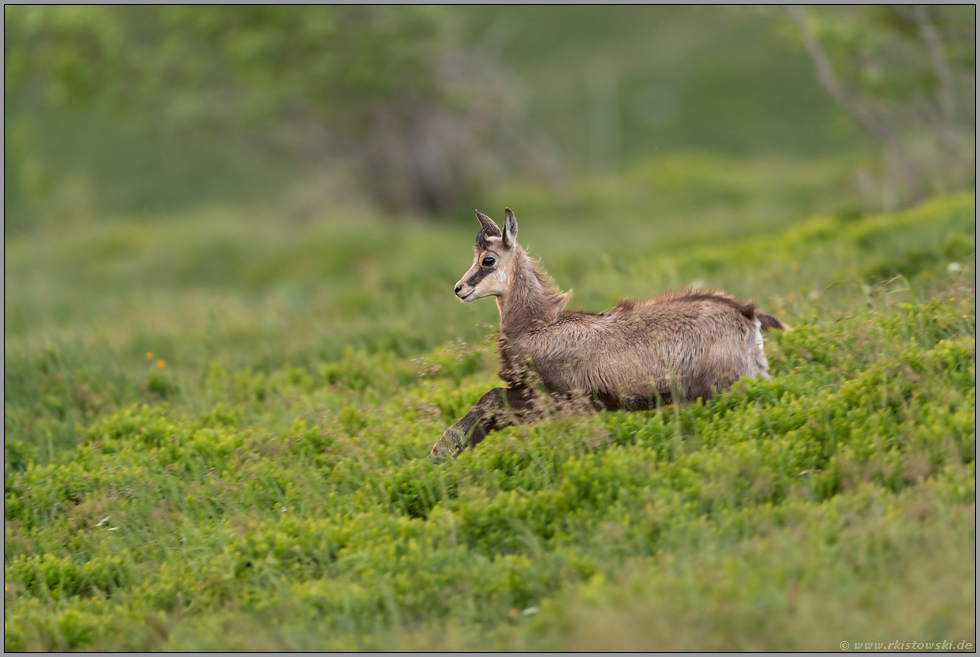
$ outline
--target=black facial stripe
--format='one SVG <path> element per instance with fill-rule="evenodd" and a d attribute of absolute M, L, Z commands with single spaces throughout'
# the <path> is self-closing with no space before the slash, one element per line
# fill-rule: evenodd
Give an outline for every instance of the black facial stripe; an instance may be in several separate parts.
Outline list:
<path fill-rule="evenodd" d="M 491 271 L 484 269 L 480 269 L 469 278 L 466 282 L 467 285 L 473 287 L 477 286 L 485 277 L 491 273 Z"/>

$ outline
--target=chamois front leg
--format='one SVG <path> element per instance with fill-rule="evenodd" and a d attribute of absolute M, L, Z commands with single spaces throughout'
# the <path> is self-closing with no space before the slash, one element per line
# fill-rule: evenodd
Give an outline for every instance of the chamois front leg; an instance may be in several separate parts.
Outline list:
<path fill-rule="evenodd" d="M 529 388 L 494 388 L 483 395 L 467 414 L 448 429 L 439 441 L 434 444 L 429 457 L 440 460 L 449 457 L 455 458 L 465 447 L 473 447 L 484 439 L 489 432 L 501 429 L 516 423 L 520 416 L 531 409 L 533 394 Z"/>

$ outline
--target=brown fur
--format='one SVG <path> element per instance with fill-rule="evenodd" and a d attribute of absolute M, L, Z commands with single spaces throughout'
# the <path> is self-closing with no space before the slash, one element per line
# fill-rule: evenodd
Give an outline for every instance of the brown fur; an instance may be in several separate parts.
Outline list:
<path fill-rule="evenodd" d="M 653 408 L 664 403 L 710 398 L 715 392 L 726 389 L 740 376 L 768 378 L 768 364 L 762 348 L 761 329 L 788 328 L 776 318 L 756 311 L 754 303 L 712 290 L 688 290 L 669 293 L 644 302 L 626 299 L 604 314 L 563 310 L 571 295 L 561 291 L 516 242 L 517 224 L 508 208 L 503 232 L 487 216 L 477 213 L 483 227 L 476 240 L 474 264 L 456 286 L 456 294 L 465 301 L 495 295 L 500 315 L 498 346 L 501 358 L 500 376 L 508 385 L 508 389 L 493 389 L 438 441 L 431 452 L 434 457 L 455 456 L 464 446 L 477 444 L 490 431 L 505 426 L 533 412 L 534 380 L 556 399 L 589 396 L 598 408 L 636 410 Z"/>

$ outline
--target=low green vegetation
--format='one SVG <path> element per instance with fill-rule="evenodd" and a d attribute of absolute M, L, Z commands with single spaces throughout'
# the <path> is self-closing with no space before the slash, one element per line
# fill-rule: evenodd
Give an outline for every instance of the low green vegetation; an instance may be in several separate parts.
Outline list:
<path fill-rule="evenodd" d="M 524 242 L 564 288 L 575 287 L 574 307 L 601 311 L 626 295 L 645 298 L 664 288 L 704 284 L 750 298 L 794 327 L 767 338 L 772 381 L 743 380 L 712 401 L 640 413 L 590 413 L 553 409 L 540 421 L 493 434 L 477 448 L 438 466 L 426 458 L 433 441 L 496 381 L 493 303 L 459 305 L 450 287 L 470 262 L 475 220 L 443 225 L 395 225 L 366 215 L 279 225 L 213 208 L 162 223 L 121 221 L 5 240 L 5 650 L 191 650 L 456 649 L 591 650 L 836 650 L 841 641 L 975 641 L 975 199 L 971 194 L 943 197 L 895 214 L 862 216 L 847 205 L 820 206 L 798 181 L 835 180 L 817 168 L 774 167 L 771 185 L 791 192 L 745 193 L 747 183 L 768 177 L 685 155 L 635 178 L 660 181 L 659 193 L 615 195 L 631 204 L 609 204 L 601 186 L 580 185 L 573 202 L 510 189 Z M 685 175 L 705 186 L 700 195 L 679 182 Z M 815 209 L 831 214 L 793 222 Z"/>
<path fill-rule="evenodd" d="M 4 646 L 6 650 L 838 650 L 846 642 L 975 648 L 975 193 L 975 163 L 972 8 L 708 9 L 693 7 L 238 8 L 8 7 L 5 11 L 4 436 Z M 533 423 L 506 429 L 447 463 L 430 462 L 429 447 L 497 380 L 494 303 L 460 304 L 451 287 L 472 262 L 473 206 L 499 220 L 505 205 L 516 210 L 522 243 L 573 297 L 570 308 L 598 311 L 675 288 L 706 286 L 744 297 L 793 326 L 765 340 L 773 379 L 741 381 L 715 399 L 638 414 L 550 407 Z M 821 51 L 865 120 L 829 97 L 813 70 Z M 894 133 L 885 145 L 869 120 Z"/>

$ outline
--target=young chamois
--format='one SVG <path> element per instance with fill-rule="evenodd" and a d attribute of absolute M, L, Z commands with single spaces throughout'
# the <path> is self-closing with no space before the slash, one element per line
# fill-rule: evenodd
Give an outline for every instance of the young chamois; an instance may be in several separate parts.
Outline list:
<path fill-rule="evenodd" d="M 586 396 L 597 408 L 635 410 L 655 408 L 659 404 L 710 398 L 713 393 L 728 388 L 739 376 L 768 378 L 768 363 L 763 350 L 762 330 L 787 328 L 778 318 L 756 311 L 754 305 L 717 291 L 695 290 L 668 294 L 643 302 L 626 299 L 610 310 L 599 314 L 563 310 L 571 294 L 561 292 L 516 241 L 517 221 L 508 207 L 503 232 L 488 216 L 476 211 L 482 227 L 476 237 L 474 263 L 455 286 L 456 296 L 465 302 L 495 295 L 500 315 L 498 345 L 502 366 L 499 375 L 509 387 L 492 389 L 432 447 L 431 456 L 438 459 L 456 455 L 467 446 L 477 445 L 489 433 L 534 414 L 538 383 L 558 401 Z"/>

